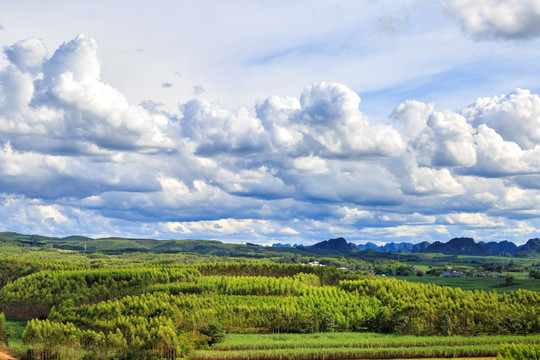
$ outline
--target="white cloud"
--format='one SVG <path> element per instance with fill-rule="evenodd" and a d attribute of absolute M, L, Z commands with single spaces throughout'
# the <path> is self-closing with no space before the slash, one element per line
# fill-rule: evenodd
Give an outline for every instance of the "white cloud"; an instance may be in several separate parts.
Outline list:
<path fill-rule="evenodd" d="M 516 233 L 525 233 L 538 222 L 540 187 L 534 184 L 540 169 L 539 96 L 519 88 L 510 95 L 479 99 L 463 111 L 437 110 L 435 104 L 409 100 L 398 106 L 385 121 L 371 122 L 366 111 L 360 109 L 360 95 L 342 83 L 319 81 L 308 87 L 297 97 L 275 95 L 256 103 L 253 112 L 249 104 L 234 111 L 202 98 L 184 102 L 176 112 L 167 111 L 157 102 L 147 101 L 139 107 L 130 103 L 123 93 L 104 81 L 96 41 L 83 35 L 63 44 L 49 59 L 43 43 L 32 38 L 6 48 L 8 64 L 0 72 L 0 219 L 0 225 L 26 231 L 69 234 L 78 232 L 95 233 L 96 224 L 103 223 L 99 231 L 111 234 L 167 237 L 183 234 L 200 237 L 213 236 L 233 240 L 250 237 L 266 241 L 271 238 L 303 240 L 346 235 L 349 239 L 384 239 L 413 237 L 417 240 L 444 237 L 462 230 L 485 235 L 490 228 L 513 227 Z M 524 224 L 517 221 L 525 217 L 532 220 Z"/>
<path fill-rule="evenodd" d="M 315 156 L 309 156 L 305 157 L 298 157 L 293 160 L 292 168 L 297 172 L 301 174 L 310 174 L 315 175 L 326 174 L 330 172 L 328 168 L 325 160 L 319 157 Z"/>
<path fill-rule="evenodd" d="M 485 124 L 496 131 L 505 141 L 512 141 L 518 144 L 522 149 L 531 149 L 540 144 L 540 96 L 533 94 L 528 90 L 517 89 L 507 95 L 494 96 L 490 98 L 486 97 L 477 99 L 475 103 L 464 109 L 462 113 L 472 125 L 477 126 Z"/>
<path fill-rule="evenodd" d="M 321 82 L 309 87 L 304 91 L 300 100 L 301 108 L 291 121 L 291 125 L 303 133 L 305 142 L 312 142 L 310 149 L 327 156 L 345 157 L 356 156 L 392 156 L 399 155 L 405 150 L 405 146 L 398 132 L 386 125 L 379 125 L 369 126 L 369 119 L 359 111 L 360 98 L 357 94 L 342 84 Z"/>
<path fill-rule="evenodd" d="M 398 125 L 404 137 L 409 140 L 415 140 L 427 126 L 429 116 L 434 112 L 434 104 L 427 104 L 413 100 L 408 100 L 401 104 L 391 113 L 390 117 L 394 124 Z"/>
<path fill-rule="evenodd" d="M 250 153 L 270 150 L 270 140 L 259 119 L 252 117 L 247 109 L 242 108 L 235 114 L 221 108 L 215 104 L 211 104 L 204 100 L 197 99 L 184 104 L 181 108 L 183 117 L 181 121 L 182 125 L 182 134 L 194 142 L 198 153 L 205 155 L 211 155 L 234 152 L 241 153 Z"/>
<path fill-rule="evenodd" d="M 47 220 L 51 219 L 53 222 L 58 224 L 63 223 L 68 221 L 68 218 L 64 215 L 61 212 L 58 208 L 58 206 L 50 205 L 38 205 L 37 208 L 41 214 L 43 218 L 43 219 Z"/>
<path fill-rule="evenodd" d="M 470 166 L 476 164 L 476 154 L 473 141 L 474 129 L 461 115 L 448 111 L 443 112 L 435 112 L 429 116 L 426 130 L 421 134 L 419 139 L 415 146 L 419 153 L 418 158 L 420 163 L 424 165 L 445 166 L 451 167 L 462 166 Z"/>
<path fill-rule="evenodd" d="M 294 153 L 296 145 L 302 142 L 303 136 L 301 132 L 289 126 L 289 120 L 295 113 L 301 109 L 301 105 L 298 99 L 290 97 L 285 97 L 281 98 L 274 95 L 256 105 L 256 111 L 257 115 L 262 121 L 265 128 L 269 133 L 274 147 L 282 149 L 288 153 Z"/>
<path fill-rule="evenodd" d="M 4 51 L 9 61 L 13 64 L 22 72 L 29 72 L 35 74 L 39 72 L 41 65 L 49 53 L 41 41 L 35 38 L 30 38 L 18 42 L 10 46 L 5 47 Z"/>
<path fill-rule="evenodd" d="M 437 169 L 426 167 L 416 167 L 416 166 L 411 169 L 408 177 L 403 179 L 403 188 L 409 194 L 415 194 L 419 195 L 426 194 L 439 194 L 442 196 L 453 196 L 465 193 L 464 187 L 453 176 L 447 168 Z"/>
<path fill-rule="evenodd" d="M 495 227 L 493 226 L 502 227 L 505 223 L 499 219 L 494 219 L 489 217 L 483 213 L 454 213 L 452 214 L 441 216 L 445 223 L 453 225 L 458 224 L 462 224 L 469 225 L 477 227 Z"/>
<path fill-rule="evenodd" d="M 97 54 L 97 45 L 94 39 L 80 35 L 73 40 L 63 44 L 49 59 L 45 58 L 44 46 L 36 39 L 26 40 L 7 48 L 8 58 L 16 67 L 6 67 L 0 75 L 0 128 L 4 132 L 21 136 L 12 139 L 12 143 L 22 147 L 37 149 L 48 146 L 52 148 L 42 151 L 60 151 L 74 141 L 80 143 L 72 145 L 71 150 L 84 152 L 93 146 L 104 149 L 134 149 L 138 148 L 142 151 L 154 151 L 164 149 L 171 149 L 177 146 L 174 133 L 170 128 L 169 119 L 159 114 L 151 114 L 141 107 L 131 105 L 120 92 L 100 80 L 101 64 Z M 22 72 L 32 70 L 32 73 Z M 39 68 L 42 72 L 37 74 Z"/>
<path fill-rule="evenodd" d="M 450 14 L 459 20 L 463 31 L 476 40 L 505 39 L 509 40 L 516 39 L 527 39 L 540 36 L 540 3 L 536 0 L 478 0 L 474 1 L 464 0 L 452 0 L 446 3 L 446 7 Z"/>
<path fill-rule="evenodd" d="M 492 176 L 496 176 L 513 174 L 534 173 L 540 171 L 540 146 L 535 146 L 533 149 L 523 150 L 514 142 L 506 141 L 494 130 L 483 124 L 478 127 L 478 134 L 474 135 L 478 159 L 477 163 L 470 171 L 479 175 Z"/>
<path fill-rule="evenodd" d="M 343 84 L 335 83 L 319 82 L 305 89 L 299 101 L 294 99 L 273 97 L 258 105 L 257 111 L 263 122 L 272 135 L 274 146 L 287 150 L 293 156 L 309 156 L 313 155 L 329 158 L 354 158 L 396 156 L 404 152 L 405 145 L 399 133 L 390 126 L 379 124 L 370 126 L 368 118 L 359 109 L 360 99 L 358 95 Z"/>
<path fill-rule="evenodd" d="M 296 235 L 300 233 L 289 226 L 284 228 L 278 223 L 266 220 L 240 219 L 233 219 L 229 218 L 212 221 L 182 222 L 172 222 L 160 223 L 160 226 L 164 228 L 167 232 L 181 234 L 208 234 L 212 236 L 227 235 L 257 237 L 260 235 Z"/>

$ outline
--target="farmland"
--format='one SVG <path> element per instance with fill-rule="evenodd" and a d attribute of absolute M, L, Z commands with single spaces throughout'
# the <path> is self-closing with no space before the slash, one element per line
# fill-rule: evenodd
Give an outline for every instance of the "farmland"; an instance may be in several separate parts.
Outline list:
<path fill-rule="evenodd" d="M 426 276 L 422 277 L 414 276 L 407 276 L 405 277 L 397 277 L 400 279 L 415 283 L 429 284 L 433 284 L 441 286 L 447 286 L 456 288 L 460 288 L 464 290 L 477 290 L 490 291 L 494 290 L 498 292 L 508 292 L 515 291 L 519 289 L 523 289 L 531 291 L 540 291 L 540 281 L 529 280 L 524 278 L 514 280 L 515 285 L 505 286 L 505 279 L 503 278 L 471 277 L 442 277 Z"/>
<path fill-rule="evenodd" d="M 231 335 L 222 343 L 214 345 L 210 350 L 195 351 L 193 358 L 197 360 L 267 359 L 291 358 L 300 359 L 347 359 L 426 358 L 432 359 L 437 357 L 446 358 L 494 358 L 497 354 L 501 345 L 508 343 L 535 344 L 540 343 L 540 336 L 489 336 L 467 337 L 426 337 L 365 333 L 323 333 L 319 334 L 303 334 L 243 335 Z"/>
<path fill-rule="evenodd" d="M 317 254 L 310 249 L 266 250 L 253 245 L 227 245 L 199 240 L 164 243 L 169 251 L 172 246 L 187 246 L 200 252 L 152 252 L 162 244 L 147 240 L 136 241 L 132 251 L 115 252 L 120 248 L 130 246 L 130 240 L 95 242 L 112 250 L 106 254 L 95 250 L 67 249 L 70 240 L 23 237 L 0 243 L 0 312 L 8 316 L 4 326 L 9 352 L 21 358 L 76 359 L 137 359 L 190 357 L 199 360 L 279 359 L 444 358 L 495 358 L 504 343 L 537 346 L 540 341 L 540 296 L 537 280 L 515 279 L 516 285 L 498 288 L 505 279 L 463 277 L 453 278 L 434 276 L 375 276 L 376 273 L 411 274 L 416 267 L 437 268 L 444 266 L 463 269 L 463 265 L 447 262 L 448 257 L 425 256 L 420 264 L 392 259 L 390 253 L 379 259 L 370 253 L 352 252 L 348 258 L 342 252 Z M 524 271 L 538 263 L 538 259 L 527 259 L 528 263 L 479 261 L 479 271 L 484 266 Z M 298 264 L 315 260 L 327 266 L 314 266 Z M 345 265 L 351 270 L 337 269 Z"/>

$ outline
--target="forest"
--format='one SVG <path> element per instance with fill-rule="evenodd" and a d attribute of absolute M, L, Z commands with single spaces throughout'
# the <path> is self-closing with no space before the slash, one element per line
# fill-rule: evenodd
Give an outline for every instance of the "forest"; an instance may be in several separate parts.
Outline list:
<path fill-rule="evenodd" d="M 190 253 L 129 252 L 116 254 L 59 249 L 44 243 L 19 246 L 16 242 L 2 241 L 0 247 L 0 336 L 6 344 L 4 350 L 21 359 L 170 359 L 190 357 L 196 359 L 272 359 L 285 358 L 320 359 L 387 358 L 486 357 L 510 359 L 520 352 L 540 354 L 540 292 L 505 284 L 505 279 L 499 279 L 499 287 L 483 290 L 408 281 L 404 279 L 429 277 L 421 269 L 438 269 L 437 257 L 399 261 L 391 258 L 347 257 L 340 253 L 325 252 L 321 257 L 293 254 L 259 257 L 237 254 L 230 256 Z M 495 267 L 497 271 L 506 269 L 512 274 L 537 272 L 538 259 L 507 262 L 505 258 L 467 259 L 452 258 L 454 269 Z M 247 346 L 263 339 L 270 339 L 258 348 Z M 302 336 L 302 346 L 294 345 L 295 336 Z M 268 336 L 280 336 L 281 342 L 272 341 Z M 341 334 L 339 340 L 332 340 L 330 334 Z M 376 276 L 384 271 L 387 276 Z M 539 280 L 526 280 L 536 284 Z"/>

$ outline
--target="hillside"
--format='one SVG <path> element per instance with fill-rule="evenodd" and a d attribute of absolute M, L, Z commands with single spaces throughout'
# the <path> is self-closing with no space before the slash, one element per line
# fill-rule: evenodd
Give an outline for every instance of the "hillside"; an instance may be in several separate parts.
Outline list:
<path fill-rule="evenodd" d="M 475 243 L 474 239 L 470 238 L 466 238 L 456 238 L 452 239 L 446 243 L 444 243 L 437 241 L 428 246 L 420 252 L 429 253 L 441 253 L 447 255 L 487 255 L 484 245 L 479 243 Z"/>
<path fill-rule="evenodd" d="M 515 255 L 519 257 L 535 257 L 539 255 L 540 255 L 540 240 L 539 238 L 535 238 L 533 239 L 529 239 L 526 244 L 519 248 L 519 250 Z"/>

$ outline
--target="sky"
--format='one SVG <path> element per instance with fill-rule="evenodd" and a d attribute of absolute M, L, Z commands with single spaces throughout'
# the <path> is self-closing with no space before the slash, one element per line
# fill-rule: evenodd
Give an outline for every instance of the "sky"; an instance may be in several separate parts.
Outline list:
<path fill-rule="evenodd" d="M 540 1 L 536 0 L 264 1 L 125 0 L 81 2 L 62 0 L 0 0 L 0 230 L 55 236 L 83 235 L 94 237 L 116 236 L 167 239 L 214 239 L 230 242 L 309 244 L 340 236 L 357 243 L 446 241 L 454 237 L 471 237 L 483 241 L 509 240 L 521 244 L 540 235 Z"/>

